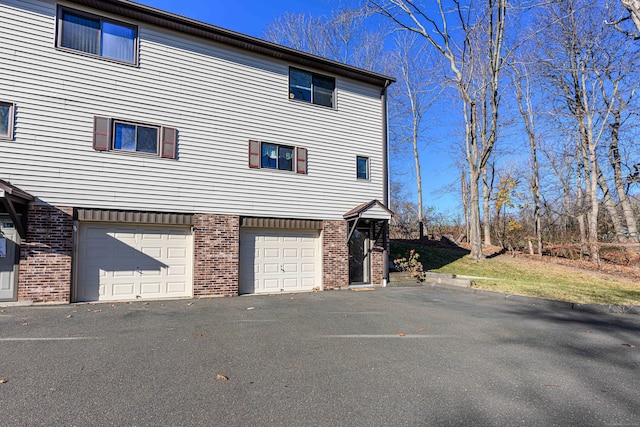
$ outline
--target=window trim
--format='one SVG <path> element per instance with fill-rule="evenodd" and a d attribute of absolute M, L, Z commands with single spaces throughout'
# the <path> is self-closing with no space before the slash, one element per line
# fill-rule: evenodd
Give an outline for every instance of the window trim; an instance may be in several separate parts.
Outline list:
<path fill-rule="evenodd" d="M 139 60 L 139 26 L 137 25 L 80 10 L 60 5 L 57 6 L 56 27 L 55 47 L 60 50 L 85 56 L 131 66 L 138 66 Z M 93 20 L 100 21 L 100 38 L 99 43 L 102 44 L 102 27 L 104 21 L 112 24 L 131 29 L 134 31 L 133 48 L 133 61 L 131 62 L 105 56 L 71 48 L 62 46 L 63 25 L 63 14 L 65 12 L 74 14 L 78 16 Z"/>
<path fill-rule="evenodd" d="M 358 155 L 356 157 L 356 179 L 360 181 L 369 181 L 370 179 L 370 158 L 366 156 L 362 156 Z M 362 179 L 359 175 L 358 166 L 359 168 L 359 164 L 360 159 L 364 159 L 366 162 L 366 177 Z"/>
<path fill-rule="evenodd" d="M 153 125 L 137 122 L 127 120 L 113 119 L 111 125 L 112 126 L 111 133 L 110 150 L 116 151 L 156 156 L 160 156 L 162 127 L 157 125 Z M 129 126 L 133 126 L 135 128 L 136 146 L 136 150 L 129 150 L 115 147 L 116 141 L 116 128 L 118 124 Z M 155 129 L 156 131 L 156 149 L 155 153 L 137 150 L 137 146 L 138 128 L 140 127 Z"/>
<path fill-rule="evenodd" d="M 327 75 L 313 72 L 303 69 L 291 66 L 289 68 L 288 82 L 289 96 L 289 100 L 293 102 L 300 102 L 326 108 L 333 109 L 337 109 L 336 84 L 336 78 L 332 76 Z M 292 85 L 291 82 L 291 74 L 292 70 L 310 75 L 311 77 L 311 85 L 310 89 L 311 93 L 311 100 L 307 101 L 303 99 L 295 98 L 291 90 Z M 326 105 L 314 102 L 315 94 L 314 85 L 313 81 L 314 77 L 317 77 L 325 79 L 329 79 L 333 81 L 333 86 L 331 100 L 331 106 Z"/>
<path fill-rule="evenodd" d="M 0 140 L 14 140 L 14 128 L 15 110 L 16 106 L 14 102 L 0 101 L 0 105 L 7 106 L 9 107 L 8 117 L 7 124 L 7 135 L 0 135 Z"/>

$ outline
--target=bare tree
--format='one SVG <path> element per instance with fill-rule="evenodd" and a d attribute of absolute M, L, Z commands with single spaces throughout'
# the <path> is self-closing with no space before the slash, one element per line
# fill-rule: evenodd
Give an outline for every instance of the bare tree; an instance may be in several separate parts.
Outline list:
<path fill-rule="evenodd" d="M 530 154 L 531 170 L 530 189 L 533 202 L 533 216 L 534 232 L 536 236 L 538 255 L 542 256 L 542 229 L 541 206 L 540 177 L 538 157 L 538 136 L 536 132 L 536 114 L 533 104 L 532 82 L 529 70 L 532 66 L 532 62 L 528 60 L 520 60 L 509 63 L 511 64 L 513 85 L 516 93 L 516 99 L 529 145 Z"/>
<path fill-rule="evenodd" d="M 416 1 L 404 0 L 368 0 L 368 4 L 378 12 L 392 21 L 400 29 L 415 33 L 426 39 L 431 45 L 447 62 L 451 78 L 462 106 L 462 114 L 465 125 L 465 154 L 470 181 L 470 232 L 471 256 L 478 261 L 484 258 L 482 251 L 479 184 L 481 175 L 489 160 L 497 137 L 500 75 L 503 68 L 503 46 L 507 7 L 507 0 L 492 0 L 471 6 L 465 6 L 456 0 L 452 2 L 452 9 L 445 8 L 442 0 L 436 0 L 435 13 L 426 5 Z M 485 130 L 482 126 L 480 110 L 484 105 L 479 97 L 484 89 L 488 94 L 488 125 Z M 486 132 L 486 139 L 481 137 L 481 132 Z M 487 72 L 479 72 L 483 67 Z"/>
<path fill-rule="evenodd" d="M 314 16 L 303 13 L 295 14 L 288 13 L 269 24 L 263 34 L 267 40 L 299 50 L 369 70 L 378 70 L 381 65 L 381 58 L 384 46 L 385 31 L 378 31 L 366 23 L 367 14 L 363 9 L 339 7 L 328 16 Z"/>
<path fill-rule="evenodd" d="M 399 83 L 392 87 L 390 94 L 390 102 L 391 116 L 394 120 L 390 123 L 391 138 L 397 152 L 406 144 L 410 145 L 414 166 L 416 189 L 419 238 L 423 239 L 425 224 L 420 155 L 428 143 L 424 141 L 423 130 L 425 124 L 424 117 L 436 101 L 443 89 L 443 85 L 437 83 L 433 56 L 426 51 L 424 42 L 414 34 L 398 33 L 396 36 L 394 49 L 386 61 L 390 67 L 388 72 L 397 77 Z"/>

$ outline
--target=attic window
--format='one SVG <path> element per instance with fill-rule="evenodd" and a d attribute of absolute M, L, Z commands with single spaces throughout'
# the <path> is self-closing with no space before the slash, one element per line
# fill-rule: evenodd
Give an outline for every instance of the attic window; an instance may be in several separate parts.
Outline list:
<path fill-rule="evenodd" d="M 57 47 L 64 48 L 131 64 L 136 64 L 136 51 L 137 27 L 75 10 L 64 8 L 59 8 L 58 17 L 58 28 Z"/>
<path fill-rule="evenodd" d="M 303 101 L 319 105 L 330 107 L 334 106 L 335 79 L 333 78 L 293 68 L 290 68 L 289 83 L 290 94 L 289 95 L 290 99 L 295 100 Z"/>

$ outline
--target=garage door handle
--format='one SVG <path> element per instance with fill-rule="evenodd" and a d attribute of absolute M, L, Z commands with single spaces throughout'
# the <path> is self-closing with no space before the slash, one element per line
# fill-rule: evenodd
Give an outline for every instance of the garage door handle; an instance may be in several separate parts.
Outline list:
<path fill-rule="evenodd" d="M 281 265 L 280 268 L 282 272 L 286 272 L 285 271 L 284 265 Z"/>
<path fill-rule="evenodd" d="M 136 266 L 136 269 L 139 274 L 143 275 L 143 272 L 141 271 L 139 266 Z"/>

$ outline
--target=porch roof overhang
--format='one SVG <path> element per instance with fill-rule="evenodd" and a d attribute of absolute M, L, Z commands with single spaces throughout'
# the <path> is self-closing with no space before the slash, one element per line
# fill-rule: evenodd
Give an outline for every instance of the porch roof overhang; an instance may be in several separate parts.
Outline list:
<path fill-rule="evenodd" d="M 390 210 L 379 201 L 374 199 L 373 201 L 363 203 L 357 206 L 343 215 L 343 218 L 350 224 L 346 242 L 348 243 L 352 236 L 360 220 L 367 220 L 370 222 L 380 222 L 387 223 L 392 217 L 394 213 Z"/>
<path fill-rule="evenodd" d="M 26 239 L 26 217 L 28 204 L 35 199 L 32 195 L 20 189 L 5 181 L 0 180 L 0 212 L 7 212 L 21 238 Z M 23 218 L 20 218 L 19 214 L 23 214 Z"/>
<path fill-rule="evenodd" d="M 357 218 L 377 220 L 390 220 L 394 213 L 377 200 L 372 200 L 372 201 L 361 204 L 343 215 L 344 219 L 349 221 Z"/>

